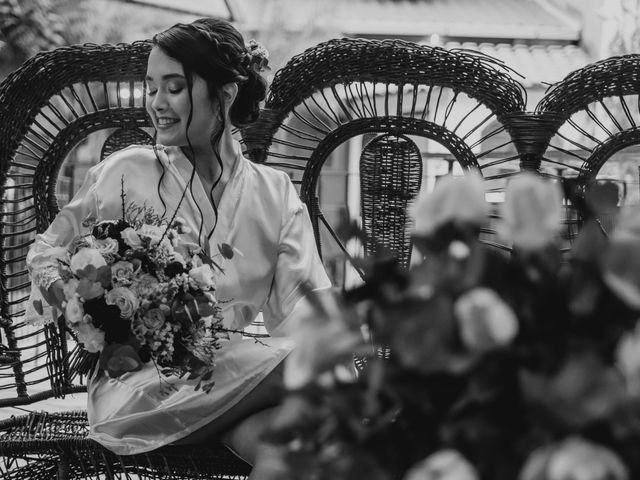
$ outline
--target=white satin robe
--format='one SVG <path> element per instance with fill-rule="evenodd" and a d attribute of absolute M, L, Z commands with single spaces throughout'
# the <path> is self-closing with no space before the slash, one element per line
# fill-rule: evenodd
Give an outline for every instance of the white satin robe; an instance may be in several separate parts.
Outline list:
<path fill-rule="evenodd" d="M 308 212 L 285 173 L 266 166 L 254 164 L 242 156 L 240 146 L 236 141 L 236 162 L 218 205 L 218 221 L 209 243 L 211 254 L 218 252 L 217 243 L 226 242 L 243 253 L 224 262 L 225 273 L 217 278 L 217 299 L 224 301 L 223 312 L 225 325 L 236 330 L 245 328 L 262 312 L 266 328 L 273 338 L 265 339 L 266 346 L 236 335 L 218 351 L 214 376 L 215 385 L 209 394 L 194 390 L 194 381 L 171 378 L 178 391 L 162 396 L 157 371 L 151 362 L 141 370 L 112 379 L 105 374 L 88 382 L 88 414 L 91 438 L 118 454 L 134 454 L 146 452 L 181 439 L 220 416 L 250 391 L 287 356 L 294 344 L 285 334 L 292 323 L 294 307 L 302 305 L 300 285 L 306 281 L 315 289 L 328 288 L 330 283 L 317 253 Z M 158 186 L 163 166 L 165 171 L 160 190 L 170 217 L 191 176 L 192 165 L 178 147 L 158 147 L 159 162 L 151 147 L 132 146 L 114 154 L 90 170 L 83 185 L 70 203 L 64 207 L 46 232 L 38 236 L 27 258 L 28 264 L 54 246 L 67 244 L 74 236 L 83 232 L 82 221 L 89 216 L 104 220 L 121 218 L 121 182 L 123 178 L 127 202 L 146 203 L 160 213 L 164 210 L 158 194 Z M 191 240 L 195 242 L 202 218 L 204 222 L 203 232 L 210 232 L 216 216 L 197 174 L 193 183 L 193 197 L 188 191 L 178 213 L 191 230 Z"/>

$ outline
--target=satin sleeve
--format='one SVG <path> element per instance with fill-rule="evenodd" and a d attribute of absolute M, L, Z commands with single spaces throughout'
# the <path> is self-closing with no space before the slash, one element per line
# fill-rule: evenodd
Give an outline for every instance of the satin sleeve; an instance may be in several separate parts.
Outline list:
<path fill-rule="evenodd" d="M 58 260 L 66 255 L 67 247 L 76 236 L 86 233 L 82 225 L 84 220 L 90 217 L 97 217 L 97 201 L 95 193 L 95 186 L 100 165 L 89 170 L 81 187 L 67 205 L 63 207 L 45 232 L 37 235 L 26 256 L 26 265 L 31 278 L 31 289 L 25 315 L 25 322 L 32 324 L 42 324 L 53 320 L 57 315 L 45 302 L 40 292 L 40 288 L 46 289 L 55 281 L 60 278 L 58 272 Z M 41 305 L 36 309 L 35 304 Z"/>
<path fill-rule="evenodd" d="M 330 288 L 331 284 L 318 254 L 310 218 L 306 206 L 298 199 L 297 194 L 293 193 L 295 206 L 294 211 L 284 225 L 280 238 L 275 272 L 269 296 L 263 311 L 264 325 L 271 336 L 279 336 L 288 335 L 294 327 L 296 311 L 300 311 L 304 304 L 302 284 L 306 283 L 312 290 Z"/>

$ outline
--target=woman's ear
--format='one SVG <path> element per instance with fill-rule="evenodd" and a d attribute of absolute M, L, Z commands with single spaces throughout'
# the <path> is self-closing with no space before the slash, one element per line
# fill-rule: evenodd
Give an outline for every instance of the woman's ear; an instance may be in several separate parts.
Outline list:
<path fill-rule="evenodd" d="M 238 84 L 234 82 L 230 82 L 222 86 L 222 94 L 223 100 L 225 104 L 225 111 L 229 109 L 233 103 L 237 95 L 238 91 Z"/>

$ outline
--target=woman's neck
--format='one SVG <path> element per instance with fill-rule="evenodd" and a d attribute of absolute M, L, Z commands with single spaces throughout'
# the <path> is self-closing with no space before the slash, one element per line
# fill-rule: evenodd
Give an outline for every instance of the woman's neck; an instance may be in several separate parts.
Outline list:
<path fill-rule="evenodd" d="M 201 146 L 193 146 L 193 152 L 188 148 L 183 147 L 182 150 L 193 165 L 195 165 L 196 172 L 205 184 L 211 184 L 219 179 L 221 172 L 221 166 L 217 158 L 213 148 L 209 143 Z M 230 132 L 225 130 L 219 141 L 219 154 L 223 165 L 222 172 L 226 175 L 232 171 L 236 158 L 235 146 Z"/>

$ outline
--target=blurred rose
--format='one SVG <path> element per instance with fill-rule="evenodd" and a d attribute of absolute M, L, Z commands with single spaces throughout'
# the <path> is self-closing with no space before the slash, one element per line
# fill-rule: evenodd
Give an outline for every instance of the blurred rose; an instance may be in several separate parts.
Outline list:
<path fill-rule="evenodd" d="M 118 252 L 118 248 L 119 246 L 118 241 L 112 238 L 107 238 L 103 239 L 96 239 L 94 243 L 93 247 L 101 253 L 104 257 L 112 256 Z"/>
<path fill-rule="evenodd" d="M 326 386 L 330 385 L 342 362 L 352 365 L 353 357 L 363 345 L 363 338 L 359 331 L 353 331 L 349 329 L 343 316 L 348 313 L 339 306 L 332 291 L 316 291 L 309 294 L 313 296 L 312 302 L 306 299 L 300 302 L 293 313 L 298 313 L 295 319 L 298 323 L 295 328 L 291 328 L 291 335 L 297 347 L 287 357 L 284 370 L 284 383 L 287 388 L 293 390 L 301 388 L 310 383 L 320 381 Z"/>
<path fill-rule="evenodd" d="M 542 248 L 552 242 L 561 228 L 562 210 L 562 194 L 559 185 L 543 178 L 537 174 L 525 172 L 515 177 L 508 183 L 505 194 L 505 200 L 502 207 L 503 223 L 501 227 L 501 234 L 513 242 L 515 247 L 525 250 L 534 250 Z"/>
<path fill-rule="evenodd" d="M 98 250 L 90 248 L 82 248 L 70 258 L 70 269 L 76 274 L 78 274 L 87 267 L 91 266 L 97 269 L 102 266 L 106 266 L 106 261 Z"/>
<path fill-rule="evenodd" d="M 134 248 L 141 246 L 142 243 L 140 237 L 133 228 L 129 227 L 120 232 L 121 237 L 126 244 L 131 247 Z"/>
<path fill-rule="evenodd" d="M 194 268 L 189 271 L 189 277 L 196 282 L 199 288 L 206 290 L 211 289 L 215 287 L 215 273 L 211 267 L 211 266 L 207 264 L 202 265 Z"/>
<path fill-rule="evenodd" d="M 80 323 L 83 318 L 84 314 L 84 310 L 80 301 L 78 295 L 74 294 L 70 299 L 69 297 L 65 309 L 65 318 L 68 323 L 72 324 L 76 324 Z"/>
<path fill-rule="evenodd" d="M 118 261 L 111 266 L 112 283 L 117 284 L 122 284 L 126 285 L 130 284 L 133 275 L 134 269 L 133 264 L 127 261 Z"/>
<path fill-rule="evenodd" d="M 82 343 L 87 351 L 94 353 L 101 351 L 105 345 L 105 333 L 100 329 L 96 328 L 90 323 L 82 322 L 75 326 L 79 343 Z"/>
<path fill-rule="evenodd" d="M 610 237 L 609 242 L 609 247 L 604 251 L 600 261 L 604 281 L 614 294 L 633 309 L 640 310 L 640 211 L 637 207 L 624 210 L 617 227 Z"/>
<path fill-rule="evenodd" d="M 459 296 L 454 305 L 454 310 L 458 323 L 461 338 L 466 347 L 472 351 L 482 351 L 510 343 L 518 332 L 518 321 L 516 315 L 495 291 L 487 288 L 475 288 Z"/>
<path fill-rule="evenodd" d="M 147 297 L 154 294 L 155 289 L 159 282 L 153 275 L 149 274 L 143 274 L 134 279 L 134 284 L 131 288 L 141 297 Z"/>
<path fill-rule="evenodd" d="M 133 315 L 139 306 L 139 301 L 135 293 L 127 287 L 115 287 L 115 288 L 107 292 L 105 296 L 105 302 L 109 305 L 116 305 L 120 310 L 120 317 L 124 319 L 130 319 Z"/>
<path fill-rule="evenodd" d="M 587 441 L 579 437 L 570 437 L 561 442 L 543 447 L 533 452 L 527 459 L 518 480 L 627 480 L 629 476 L 627 468 L 615 453 L 604 447 Z"/>
<path fill-rule="evenodd" d="M 637 323 L 634 330 L 625 332 L 621 337 L 618 343 L 616 351 L 616 362 L 625 380 L 630 394 L 635 395 L 640 395 L 640 323 Z"/>
<path fill-rule="evenodd" d="M 414 221 L 412 233 L 419 236 L 430 236 L 440 227 L 450 222 L 461 224 L 470 224 L 476 226 L 482 226 L 486 221 L 489 210 L 485 198 L 485 192 L 483 180 L 479 173 L 470 172 L 461 177 L 447 176 L 439 180 L 431 194 L 422 192 L 412 207 L 412 214 Z"/>
<path fill-rule="evenodd" d="M 150 239 L 151 244 L 155 244 L 159 242 L 161 238 L 163 238 L 165 231 L 165 227 L 158 226 L 145 224 L 140 227 L 137 231 L 137 234 L 141 237 Z"/>
<path fill-rule="evenodd" d="M 413 466 L 404 476 L 404 480 L 478 480 L 479 476 L 472 464 L 463 457 L 460 453 L 455 450 L 440 450 Z"/>
<path fill-rule="evenodd" d="M 142 322 L 145 328 L 150 331 L 157 330 L 163 326 L 165 322 L 165 316 L 161 309 L 157 308 L 153 308 L 145 312 L 142 319 Z"/>
<path fill-rule="evenodd" d="M 63 283 L 63 292 L 66 300 L 68 301 L 76 296 L 79 283 L 79 279 L 72 278 Z"/>

